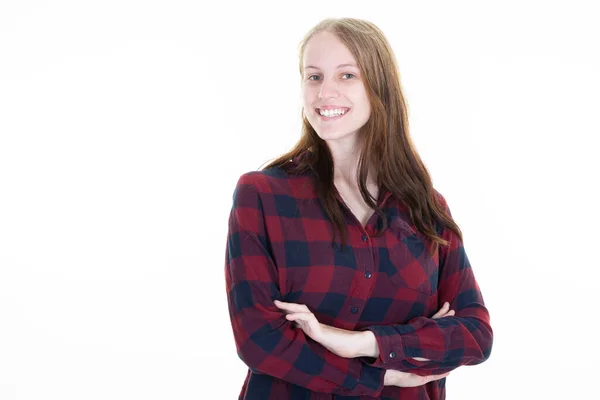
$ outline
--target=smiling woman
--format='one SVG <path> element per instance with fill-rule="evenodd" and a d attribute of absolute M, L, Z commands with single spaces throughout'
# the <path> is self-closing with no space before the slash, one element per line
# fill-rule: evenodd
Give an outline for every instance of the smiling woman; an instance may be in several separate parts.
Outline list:
<path fill-rule="evenodd" d="M 351 396 L 356 399 L 445 399 L 445 378 L 454 368 L 482 363 L 491 355 L 493 336 L 490 319 L 463 244 L 462 234 L 443 195 L 433 188 L 430 176 L 410 139 L 406 107 L 393 51 L 382 32 L 373 23 L 355 18 L 326 19 L 309 31 L 300 45 L 300 68 L 303 114 L 302 136 L 294 148 L 260 170 L 242 174 L 235 189 L 230 217 L 225 266 L 226 288 L 231 322 L 238 355 L 249 368 L 239 399 L 339 399 Z"/>

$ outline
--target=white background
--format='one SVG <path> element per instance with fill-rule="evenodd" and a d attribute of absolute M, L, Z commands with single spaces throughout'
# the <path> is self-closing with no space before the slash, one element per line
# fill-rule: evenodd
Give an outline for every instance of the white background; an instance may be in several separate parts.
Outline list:
<path fill-rule="evenodd" d="M 0 6 L 0 399 L 236 399 L 247 370 L 235 353 L 224 288 L 224 261 L 228 214 L 236 179 L 288 150 L 300 135 L 300 88 L 297 47 L 304 33 L 323 18 L 348 16 L 371 20 L 384 31 L 395 51 L 410 112 L 411 134 L 433 178 L 434 186 L 445 196 L 464 235 L 467 252 L 491 314 L 495 337 L 491 359 L 479 366 L 458 368 L 447 380 L 448 399 L 590 398 L 597 389 L 598 336 L 596 326 L 598 271 L 598 157 L 600 68 L 598 12 L 587 2 L 474 1 L 430 2 L 262 2 L 132 1 L 1 1 Z"/>

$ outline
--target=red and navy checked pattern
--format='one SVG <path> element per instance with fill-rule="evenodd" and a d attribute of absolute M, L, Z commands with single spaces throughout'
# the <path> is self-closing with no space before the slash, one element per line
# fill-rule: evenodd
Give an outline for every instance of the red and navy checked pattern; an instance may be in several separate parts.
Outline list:
<path fill-rule="evenodd" d="M 249 172 L 241 176 L 235 189 L 229 223 L 225 269 L 226 287 L 230 316 L 238 355 L 249 368 L 239 399 L 281 400 L 290 399 L 445 399 L 445 378 L 416 388 L 383 387 L 384 369 L 395 369 L 422 375 L 442 373 L 461 366 L 481 363 L 490 356 L 493 337 L 487 310 L 462 243 L 455 233 L 446 228 L 437 230 L 451 244 L 432 255 L 425 250 L 425 237 L 409 224 L 408 209 L 388 192 L 382 192 L 379 201 L 388 220 L 388 228 L 381 237 L 373 237 L 381 221 L 374 214 L 365 227 L 345 208 L 349 245 L 342 251 L 339 243 L 332 247 L 333 227 L 318 200 L 311 175 L 290 176 L 279 168 Z M 273 303 L 275 299 L 307 305 L 320 322 L 347 330 L 371 330 L 376 336 L 380 350 L 379 358 L 342 358 L 332 353 L 297 329 Z M 447 300 L 456 315 L 435 320 L 430 318 Z M 436 192 L 443 204 L 449 209 L 442 195 Z M 432 361 L 416 361 L 412 357 L 426 358 Z"/>

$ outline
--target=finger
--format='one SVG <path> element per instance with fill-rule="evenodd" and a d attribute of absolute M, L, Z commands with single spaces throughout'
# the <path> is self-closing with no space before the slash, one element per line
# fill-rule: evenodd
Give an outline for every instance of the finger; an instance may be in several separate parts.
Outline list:
<path fill-rule="evenodd" d="M 275 306 L 281 309 L 290 311 L 298 304 L 293 303 L 289 303 L 280 301 L 279 300 L 275 300 L 274 302 Z"/>
<path fill-rule="evenodd" d="M 447 311 L 449 307 L 449 303 L 447 302 L 445 302 L 441 309 L 431 317 L 434 319 L 442 317 Z"/>
<path fill-rule="evenodd" d="M 275 306 L 282 309 L 286 309 L 289 308 L 290 305 L 294 303 L 289 303 L 277 300 L 274 300 L 274 302 Z"/>
<path fill-rule="evenodd" d="M 294 303 L 280 302 L 282 301 L 275 300 L 274 303 L 278 308 L 286 310 L 293 312 L 305 312 L 309 311 L 306 305 Z"/>
<path fill-rule="evenodd" d="M 443 306 L 442 306 L 438 312 L 438 313 L 443 314 L 447 312 L 450 309 L 449 304 L 448 302 L 444 302 Z"/>
<path fill-rule="evenodd" d="M 308 322 L 312 320 L 314 314 L 310 313 L 292 313 L 286 315 L 286 319 L 290 321 L 297 321 L 299 320 Z"/>
<path fill-rule="evenodd" d="M 454 314 L 456 313 L 452 310 L 451 310 L 446 313 L 442 315 L 440 315 L 436 318 L 432 318 L 434 319 L 437 319 L 447 317 L 456 315 Z"/>

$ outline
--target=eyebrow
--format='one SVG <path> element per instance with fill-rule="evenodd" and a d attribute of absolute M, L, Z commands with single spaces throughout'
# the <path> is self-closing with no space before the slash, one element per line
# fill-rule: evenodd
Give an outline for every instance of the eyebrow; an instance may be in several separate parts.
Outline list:
<path fill-rule="evenodd" d="M 351 67 L 358 68 L 357 65 L 349 63 L 345 63 L 347 64 L 341 64 L 336 67 L 338 69 L 344 67 Z M 316 69 L 318 70 L 320 68 L 313 66 L 309 65 L 304 68 L 305 70 L 308 69 Z"/>

